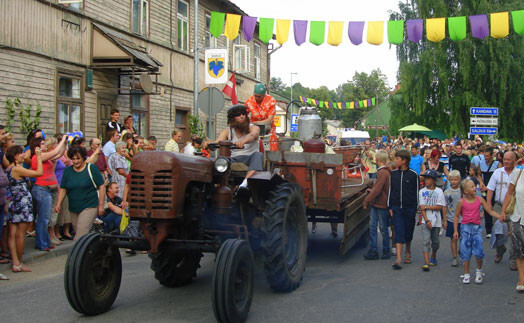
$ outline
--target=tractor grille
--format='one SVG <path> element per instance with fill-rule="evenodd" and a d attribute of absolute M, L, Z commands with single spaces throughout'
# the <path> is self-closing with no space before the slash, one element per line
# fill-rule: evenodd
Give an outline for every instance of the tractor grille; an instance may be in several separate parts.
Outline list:
<path fill-rule="evenodd" d="M 145 177 L 143 173 L 139 170 L 133 169 L 135 170 L 131 170 L 130 183 L 130 187 L 132 188 L 130 192 L 130 199 L 131 207 L 134 209 L 144 210 L 146 207 L 146 194 L 145 187 L 146 189 Z"/>
<path fill-rule="evenodd" d="M 153 183 L 151 191 L 151 201 L 152 209 L 162 210 L 166 210 L 170 209 L 171 205 L 170 204 L 173 199 L 173 179 L 171 170 L 160 170 L 153 174 Z"/>

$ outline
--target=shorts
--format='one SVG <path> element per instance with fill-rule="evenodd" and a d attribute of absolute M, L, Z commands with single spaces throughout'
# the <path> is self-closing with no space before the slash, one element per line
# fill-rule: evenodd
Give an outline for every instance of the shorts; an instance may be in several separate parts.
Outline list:
<path fill-rule="evenodd" d="M 448 221 L 447 222 L 446 237 L 451 238 L 453 238 L 454 230 L 454 222 Z M 461 227 L 461 223 L 458 223 L 458 227 L 459 239 L 460 237 Z"/>
<path fill-rule="evenodd" d="M 483 251 L 483 242 L 482 231 L 483 229 L 481 225 L 470 223 L 462 224 L 460 232 L 460 255 L 462 261 L 470 261 L 472 254 L 478 259 L 482 259 L 486 256 Z"/>
<path fill-rule="evenodd" d="M 512 253 L 515 258 L 524 258 L 524 226 L 519 223 L 521 222 L 511 222 L 510 228 L 511 238 L 511 250 L 510 254 Z"/>
<path fill-rule="evenodd" d="M 397 206 L 392 206 L 391 208 L 393 212 L 392 224 L 395 229 L 394 244 L 399 243 L 409 243 L 413 240 L 413 235 L 416 222 L 416 207 L 407 208 L 409 207 L 401 208 Z"/>
<path fill-rule="evenodd" d="M 422 234 L 423 248 L 423 252 L 428 252 L 432 251 L 435 252 L 439 249 L 440 243 L 439 239 L 440 227 L 432 227 L 432 230 L 428 229 L 426 225 L 425 224 L 421 226 Z"/>

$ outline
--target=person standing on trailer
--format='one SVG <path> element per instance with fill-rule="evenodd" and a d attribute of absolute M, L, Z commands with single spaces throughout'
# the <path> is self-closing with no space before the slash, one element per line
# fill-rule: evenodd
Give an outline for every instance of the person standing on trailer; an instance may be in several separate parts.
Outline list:
<path fill-rule="evenodd" d="M 250 121 L 254 123 L 257 122 L 266 122 L 271 124 L 270 139 L 270 151 L 278 151 L 278 144 L 276 134 L 276 127 L 273 120 L 276 113 L 276 100 L 272 96 L 267 94 L 267 88 L 265 84 L 261 83 L 257 83 L 254 88 L 254 95 L 249 98 L 245 103 L 245 104 L 249 109 L 250 116 L 249 117 Z"/>

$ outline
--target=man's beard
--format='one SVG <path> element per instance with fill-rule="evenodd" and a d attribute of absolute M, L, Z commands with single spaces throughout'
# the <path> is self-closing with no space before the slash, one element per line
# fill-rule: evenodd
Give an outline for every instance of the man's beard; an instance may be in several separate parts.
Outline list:
<path fill-rule="evenodd" d="M 230 122 L 230 127 L 240 130 L 245 134 L 249 132 L 249 121 L 247 118 L 243 121 L 245 122 L 238 122 L 234 120 Z"/>

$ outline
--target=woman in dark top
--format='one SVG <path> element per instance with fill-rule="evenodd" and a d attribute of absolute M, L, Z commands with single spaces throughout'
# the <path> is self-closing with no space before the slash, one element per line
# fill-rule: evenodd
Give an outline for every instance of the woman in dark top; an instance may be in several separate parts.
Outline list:
<path fill-rule="evenodd" d="M 430 158 L 427 162 L 423 163 L 421 169 L 421 174 L 424 174 L 428 170 L 434 170 L 438 172 L 438 177 L 436 182 L 436 186 L 444 190 L 445 183 L 442 176 L 449 176 L 449 171 L 447 167 L 444 163 L 440 161 L 441 153 L 437 150 L 433 150 L 431 153 Z"/>

